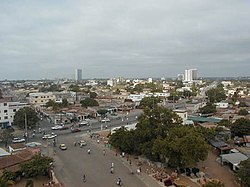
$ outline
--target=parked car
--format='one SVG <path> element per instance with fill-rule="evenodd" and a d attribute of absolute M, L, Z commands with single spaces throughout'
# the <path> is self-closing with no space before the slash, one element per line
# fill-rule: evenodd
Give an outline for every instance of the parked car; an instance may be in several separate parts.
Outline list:
<path fill-rule="evenodd" d="M 63 128 L 65 126 L 61 125 L 57 125 L 50 128 L 53 130 L 59 130 Z"/>
<path fill-rule="evenodd" d="M 44 139 L 52 139 L 57 137 L 57 135 L 53 133 L 51 134 L 46 134 L 41 138 Z"/>
<path fill-rule="evenodd" d="M 13 138 L 12 143 L 18 143 L 25 142 L 25 139 L 23 138 Z"/>
<path fill-rule="evenodd" d="M 65 144 L 60 144 L 59 147 L 61 150 L 67 150 L 67 148 Z"/>
<path fill-rule="evenodd" d="M 83 121 L 78 124 L 79 127 L 84 126 L 90 125 L 89 124 L 89 122 L 87 121 Z"/>
<path fill-rule="evenodd" d="M 72 133 L 81 132 L 81 129 L 77 128 L 71 128 L 71 131 Z"/>
<path fill-rule="evenodd" d="M 79 142 L 79 146 L 82 147 L 82 146 L 86 146 L 87 144 L 85 140 L 80 140 Z"/>
<path fill-rule="evenodd" d="M 110 119 L 106 118 L 105 118 L 100 121 L 103 123 L 110 122 Z"/>

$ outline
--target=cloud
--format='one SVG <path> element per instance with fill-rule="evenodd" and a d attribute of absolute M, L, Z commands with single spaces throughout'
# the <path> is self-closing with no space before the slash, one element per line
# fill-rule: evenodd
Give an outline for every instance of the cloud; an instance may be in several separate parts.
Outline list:
<path fill-rule="evenodd" d="M 171 77 L 183 72 L 185 68 L 197 67 L 201 76 L 247 76 L 250 65 L 249 61 L 250 57 L 249 51 L 250 47 L 250 26 L 247 21 L 250 15 L 250 1 L 237 1 L 183 0 L 179 1 L 171 0 L 167 1 L 163 0 L 156 1 L 152 0 L 121 1 L 113 0 L 101 1 L 93 0 L 75 1 L 63 0 L 59 2 L 53 1 L 24 1 L 0 1 L 0 44 L 1 74 L 0 79 L 36 79 L 44 77 L 52 78 L 57 77 L 73 77 L 74 68 L 83 68 L 84 78 L 124 76 L 129 77 Z"/>

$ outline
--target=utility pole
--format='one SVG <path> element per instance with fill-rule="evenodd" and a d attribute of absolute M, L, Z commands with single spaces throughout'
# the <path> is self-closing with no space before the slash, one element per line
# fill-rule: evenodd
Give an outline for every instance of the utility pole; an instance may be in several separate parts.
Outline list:
<path fill-rule="evenodd" d="M 25 111 L 25 139 L 27 143 L 28 141 L 28 137 L 27 124 L 27 116 Z"/>

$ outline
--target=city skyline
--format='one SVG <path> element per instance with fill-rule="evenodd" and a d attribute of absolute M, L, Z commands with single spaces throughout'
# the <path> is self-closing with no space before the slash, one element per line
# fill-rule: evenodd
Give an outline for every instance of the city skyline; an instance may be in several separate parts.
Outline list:
<path fill-rule="evenodd" d="M 36 79 L 61 77 L 74 78 L 74 68 L 83 69 L 83 79 L 93 78 L 128 77 L 175 77 L 186 69 L 194 67 L 199 70 L 199 77 L 224 77 L 249 76 L 250 62 L 250 48 L 249 35 L 250 26 L 246 20 L 250 15 L 250 1 L 222 1 L 218 2 L 193 0 L 188 1 L 168 1 L 160 0 L 156 2 L 152 0 L 141 1 L 143 0 L 121 2 L 114 0 L 102 2 L 96 0 L 88 1 L 68 1 L 64 0 L 59 2 L 43 1 L 23 1 L 5 1 L 0 3 L 0 33 L 1 48 L 0 53 L 1 67 L 0 80 Z"/>

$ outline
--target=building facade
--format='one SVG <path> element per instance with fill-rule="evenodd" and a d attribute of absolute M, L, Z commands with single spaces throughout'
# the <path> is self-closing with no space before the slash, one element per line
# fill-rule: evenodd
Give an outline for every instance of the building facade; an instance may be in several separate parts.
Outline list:
<path fill-rule="evenodd" d="M 0 100 L 0 128 L 5 128 L 12 125 L 14 118 L 15 113 L 21 108 L 30 106 L 26 103 L 14 102 L 10 102 L 2 100 Z"/>
<path fill-rule="evenodd" d="M 82 79 L 82 69 L 76 69 L 75 72 L 75 81 L 81 81 Z"/>
<path fill-rule="evenodd" d="M 56 96 L 51 92 L 45 93 L 40 92 L 36 93 L 30 93 L 29 96 L 29 103 L 32 105 L 36 106 L 40 106 L 44 105 L 50 100 L 54 101 L 56 100 Z"/>
<path fill-rule="evenodd" d="M 184 81 L 189 82 L 194 81 L 192 80 L 197 80 L 198 78 L 198 76 L 197 69 L 187 69 L 189 70 L 185 70 L 184 77 Z"/>

